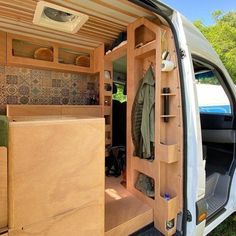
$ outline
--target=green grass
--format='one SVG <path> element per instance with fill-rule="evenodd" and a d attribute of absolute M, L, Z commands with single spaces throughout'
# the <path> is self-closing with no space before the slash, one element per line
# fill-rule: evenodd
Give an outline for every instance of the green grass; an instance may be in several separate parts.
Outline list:
<path fill-rule="evenodd" d="M 223 222 L 208 235 L 210 236 L 236 236 L 236 214 L 233 214 Z"/>

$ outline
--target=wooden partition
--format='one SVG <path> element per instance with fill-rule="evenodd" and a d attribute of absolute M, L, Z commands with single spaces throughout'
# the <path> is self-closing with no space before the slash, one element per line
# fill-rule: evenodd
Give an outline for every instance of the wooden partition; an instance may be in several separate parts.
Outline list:
<path fill-rule="evenodd" d="M 7 227 L 8 223 L 8 213 L 7 215 L 8 207 L 7 209 L 8 204 L 7 195 L 8 188 L 7 187 L 7 148 L 5 147 L 0 147 L 0 234 L 2 229 L 6 227 Z"/>
<path fill-rule="evenodd" d="M 127 76 L 128 80 L 127 129 L 127 182 L 128 190 L 144 202 L 150 205 L 154 211 L 154 219 L 155 227 L 165 235 L 173 235 L 176 231 L 177 215 L 182 209 L 182 128 L 181 105 L 181 96 L 178 71 L 175 48 L 172 34 L 169 28 L 162 25 L 157 25 L 143 18 L 141 18 L 128 26 L 128 63 Z M 134 147 L 132 142 L 131 133 L 131 113 L 134 100 L 140 80 L 151 65 L 155 75 L 155 157 L 153 161 L 150 161 L 133 156 Z M 140 173 L 144 174 L 154 179 L 155 199 L 148 197 L 134 187 Z M 165 50 L 169 52 L 169 60 L 175 64 L 175 68 L 169 72 L 161 72 L 162 54 Z M 164 113 L 164 99 L 168 95 L 169 105 L 169 114 Z M 163 93 L 163 88 L 168 88 L 171 92 L 167 94 Z"/>
<path fill-rule="evenodd" d="M 9 124 L 9 223 L 9 236 L 32 236 L 55 235 L 59 236 L 72 235 L 93 235 L 104 236 L 104 183 L 104 132 L 105 134 L 104 122 L 102 118 L 88 118 L 54 117 L 35 117 L 11 117 Z"/>
<path fill-rule="evenodd" d="M 126 43 L 111 52 L 104 57 L 104 114 L 106 125 L 106 147 L 109 147 L 112 143 L 112 108 L 113 85 L 113 62 L 125 56 L 127 56 L 127 43 Z M 109 86 L 110 90 L 106 90 Z M 106 154 L 109 155 L 109 153 Z"/>

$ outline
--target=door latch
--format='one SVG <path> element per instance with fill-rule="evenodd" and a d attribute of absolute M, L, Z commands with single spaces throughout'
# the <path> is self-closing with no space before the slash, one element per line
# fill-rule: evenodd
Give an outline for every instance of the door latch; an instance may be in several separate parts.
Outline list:
<path fill-rule="evenodd" d="M 187 212 L 187 222 L 191 222 L 192 220 L 192 215 L 190 211 L 188 209 Z"/>
<path fill-rule="evenodd" d="M 184 57 L 186 57 L 186 54 L 184 50 L 182 49 L 180 49 L 180 55 L 182 60 Z"/>

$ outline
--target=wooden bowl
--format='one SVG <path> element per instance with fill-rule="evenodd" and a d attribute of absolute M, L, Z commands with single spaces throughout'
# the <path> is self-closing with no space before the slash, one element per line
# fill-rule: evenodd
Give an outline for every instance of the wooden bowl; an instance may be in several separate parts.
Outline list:
<path fill-rule="evenodd" d="M 47 48 L 40 48 L 36 50 L 35 50 L 34 54 L 34 58 L 39 60 L 52 61 L 53 61 L 53 53 L 51 49 Z"/>
<path fill-rule="evenodd" d="M 77 56 L 75 60 L 75 65 L 85 67 L 90 67 L 90 57 L 88 56 Z"/>

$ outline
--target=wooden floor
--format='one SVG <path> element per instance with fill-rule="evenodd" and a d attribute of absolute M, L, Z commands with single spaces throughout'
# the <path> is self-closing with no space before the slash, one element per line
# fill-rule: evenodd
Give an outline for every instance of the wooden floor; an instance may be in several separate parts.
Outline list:
<path fill-rule="evenodd" d="M 153 210 L 147 205 L 143 203 L 126 190 L 120 183 L 121 179 L 113 177 L 106 177 L 105 200 L 105 226 L 106 236 L 123 236 L 128 235 L 153 222 Z"/>

